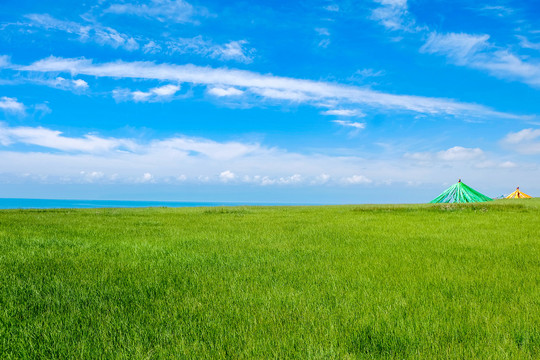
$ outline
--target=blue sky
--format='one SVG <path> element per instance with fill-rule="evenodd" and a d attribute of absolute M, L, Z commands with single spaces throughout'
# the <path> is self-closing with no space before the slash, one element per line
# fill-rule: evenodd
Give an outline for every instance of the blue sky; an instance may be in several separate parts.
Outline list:
<path fill-rule="evenodd" d="M 491 197 L 512 192 L 516 186 L 533 195 L 540 193 L 540 95 L 540 6 L 532 2 L 375 0 L 371 1 L 183 1 L 179 0 L 55 2 L 2 0 L 0 7 L 0 197 L 76 198 L 315 203 L 427 202 L 459 178 Z"/>

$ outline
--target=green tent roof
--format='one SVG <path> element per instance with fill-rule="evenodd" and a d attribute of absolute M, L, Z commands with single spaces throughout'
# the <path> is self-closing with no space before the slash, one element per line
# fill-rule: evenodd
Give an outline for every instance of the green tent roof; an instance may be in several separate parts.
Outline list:
<path fill-rule="evenodd" d="M 490 201 L 494 200 L 487 196 L 482 194 L 468 186 L 459 180 L 458 182 L 446 190 L 433 200 L 429 203 L 465 203 L 480 202 Z"/>

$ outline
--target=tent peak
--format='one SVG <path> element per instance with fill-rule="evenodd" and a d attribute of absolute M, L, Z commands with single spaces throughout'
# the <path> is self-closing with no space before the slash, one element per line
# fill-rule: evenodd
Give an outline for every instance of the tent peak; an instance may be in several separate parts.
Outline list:
<path fill-rule="evenodd" d="M 531 196 L 520 191 L 519 186 L 518 186 L 515 191 L 510 194 L 507 196 L 506 197 L 507 199 L 524 198 L 531 198 Z"/>
<path fill-rule="evenodd" d="M 458 183 L 454 184 L 438 196 L 438 197 L 431 201 L 431 203 L 467 203 L 476 202 L 493 201 L 490 197 L 486 196 L 471 188 L 464 183 L 459 179 Z"/>

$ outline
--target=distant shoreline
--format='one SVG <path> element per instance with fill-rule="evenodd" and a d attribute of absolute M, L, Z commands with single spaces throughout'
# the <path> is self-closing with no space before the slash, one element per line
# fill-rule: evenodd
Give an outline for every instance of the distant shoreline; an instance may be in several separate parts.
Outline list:
<path fill-rule="evenodd" d="M 74 208 L 127 208 L 150 207 L 207 207 L 230 206 L 276 206 L 315 205 L 323 205 L 321 204 L 308 204 L 286 203 L 240 202 L 204 202 L 182 201 L 158 201 L 120 200 L 98 200 L 76 199 L 39 199 L 17 198 L 0 198 L 0 209 L 51 209 Z"/>

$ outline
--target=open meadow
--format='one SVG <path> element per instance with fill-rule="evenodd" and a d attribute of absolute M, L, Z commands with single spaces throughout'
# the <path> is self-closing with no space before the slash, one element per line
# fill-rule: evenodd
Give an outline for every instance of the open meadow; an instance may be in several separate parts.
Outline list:
<path fill-rule="evenodd" d="M 1 359 L 74 358 L 154 359 L 167 358 L 211 359 L 232 358 L 363 359 L 367 358 L 432 359 L 540 359 L 540 199 L 505 200 L 467 205 L 384 205 L 297 207 L 247 207 L 39 210 L 0 210 L 0 355 Z"/>

